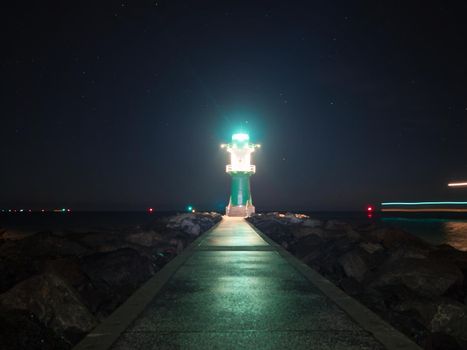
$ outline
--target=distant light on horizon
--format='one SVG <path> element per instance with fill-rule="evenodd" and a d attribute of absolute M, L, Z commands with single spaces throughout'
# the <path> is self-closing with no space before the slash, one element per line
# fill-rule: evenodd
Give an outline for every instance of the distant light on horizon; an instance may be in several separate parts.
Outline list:
<path fill-rule="evenodd" d="M 455 183 L 448 183 L 448 187 L 463 187 L 467 186 L 467 182 L 459 182 Z"/>

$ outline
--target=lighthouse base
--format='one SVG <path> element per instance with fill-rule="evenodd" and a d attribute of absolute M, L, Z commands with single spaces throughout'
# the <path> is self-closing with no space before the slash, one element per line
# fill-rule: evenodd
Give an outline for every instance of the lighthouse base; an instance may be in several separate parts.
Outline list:
<path fill-rule="evenodd" d="M 226 207 L 226 216 L 237 217 L 248 217 L 255 213 L 255 208 L 253 205 L 239 206 L 232 206 L 230 205 Z"/>

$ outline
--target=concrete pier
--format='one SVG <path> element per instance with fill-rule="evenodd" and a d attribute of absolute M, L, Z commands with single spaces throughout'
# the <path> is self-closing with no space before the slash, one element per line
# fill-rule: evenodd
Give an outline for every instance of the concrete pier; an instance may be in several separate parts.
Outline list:
<path fill-rule="evenodd" d="M 77 349 L 236 349 L 419 349 L 415 344 L 315 272 L 295 259 L 280 247 L 256 231 L 242 218 L 224 217 L 223 221 L 214 229 L 200 238 L 188 249 L 168 265 L 78 345 Z"/>

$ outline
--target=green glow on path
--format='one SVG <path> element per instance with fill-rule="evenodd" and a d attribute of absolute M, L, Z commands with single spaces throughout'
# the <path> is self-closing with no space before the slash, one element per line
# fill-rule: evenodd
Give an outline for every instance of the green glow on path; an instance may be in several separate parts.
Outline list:
<path fill-rule="evenodd" d="M 467 205 L 467 202 L 443 201 L 428 201 L 426 202 L 385 202 L 381 203 L 382 206 L 397 205 L 408 205 L 406 206 L 415 205 Z"/>

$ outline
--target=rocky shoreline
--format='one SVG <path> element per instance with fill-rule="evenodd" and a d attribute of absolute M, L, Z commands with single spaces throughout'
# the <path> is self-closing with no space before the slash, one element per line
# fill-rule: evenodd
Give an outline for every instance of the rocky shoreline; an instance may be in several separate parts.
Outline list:
<path fill-rule="evenodd" d="M 358 224 L 333 220 L 318 220 L 299 214 L 268 213 L 252 215 L 248 220 L 258 229 L 350 295 L 372 310 L 396 328 L 414 340 L 424 349 L 467 349 L 467 252 L 459 251 L 448 245 L 433 246 L 399 229 L 371 224 Z"/>
<path fill-rule="evenodd" d="M 222 219 L 218 213 L 188 213 L 165 218 L 160 218 L 147 225 L 119 229 L 111 228 L 92 232 L 72 231 L 49 231 L 19 236 L 10 234 L 8 230 L 0 228 L 0 343 L 3 349 L 69 349 L 121 304 L 137 289 L 202 233 L 209 229 Z"/>

